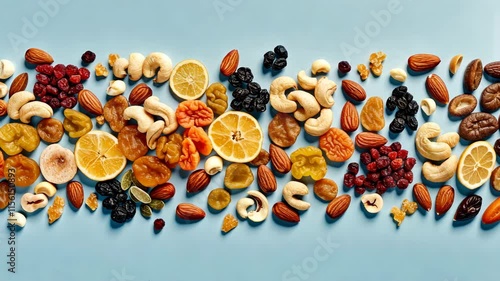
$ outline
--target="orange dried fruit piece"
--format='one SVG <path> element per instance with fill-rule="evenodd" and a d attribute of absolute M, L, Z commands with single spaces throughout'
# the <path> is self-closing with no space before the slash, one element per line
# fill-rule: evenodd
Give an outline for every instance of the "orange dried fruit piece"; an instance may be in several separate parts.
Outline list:
<path fill-rule="evenodd" d="M 406 212 L 405 212 L 401 210 L 397 207 L 393 207 L 391 210 L 391 214 L 393 215 L 393 219 L 397 224 L 397 226 L 400 226 L 403 221 L 404 220 L 406 216 Z"/>
<path fill-rule="evenodd" d="M 363 64 L 359 64 L 357 67 L 358 72 L 362 81 L 366 80 L 368 77 L 370 72 L 369 71 L 367 67 Z"/>
<path fill-rule="evenodd" d="M 0 179 L 5 177 L 4 166 L 5 166 L 5 162 L 4 157 L 2 152 L 0 150 Z"/>
<path fill-rule="evenodd" d="M 206 126 L 212 123 L 214 116 L 212 109 L 208 107 L 205 103 L 199 100 L 187 100 L 189 101 L 184 101 L 179 104 L 176 110 L 176 117 L 179 125 L 185 128 L 189 128 L 195 126 L 201 127 Z"/>
<path fill-rule="evenodd" d="M 49 224 L 51 224 L 58 220 L 62 215 L 64 210 L 65 203 L 63 198 L 59 196 L 56 196 L 54 200 L 54 201 L 53 205 L 49 207 L 47 212 L 49 221 Z"/>
<path fill-rule="evenodd" d="M 198 151 L 195 145 L 191 139 L 187 138 L 182 141 L 182 143 L 181 154 L 179 160 L 179 164 L 180 168 L 187 171 L 194 170 L 198 165 L 200 161 L 200 156 Z"/>
<path fill-rule="evenodd" d="M 374 75 L 379 76 L 382 74 L 383 65 L 382 64 L 383 62 L 386 58 L 386 54 L 380 51 L 379 52 L 373 53 L 370 55 L 369 60 L 370 63 L 369 66 L 371 70 Z"/>
<path fill-rule="evenodd" d="M 407 215 L 411 215 L 416 212 L 416 211 L 418 208 L 418 206 L 416 202 L 411 202 L 407 199 L 404 199 L 402 203 L 401 211 L 405 212 Z"/>
<path fill-rule="evenodd" d="M 0 129 L 0 149 L 10 156 L 15 155 L 20 153 L 24 150 L 28 152 L 32 152 L 39 146 L 40 140 L 39 136 L 36 130 L 33 126 L 24 124 L 16 123 L 10 123 L 3 125 Z"/>
<path fill-rule="evenodd" d="M 199 127 L 193 126 L 193 127 L 186 129 L 184 133 L 184 138 L 190 138 L 193 142 L 197 149 L 199 153 L 205 156 L 208 156 L 212 151 L 212 144 L 207 134 L 203 129 Z"/>
<path fill-rule="evenodd" d="M 121 151 L 128 160 L 134 161 L 138 158 L 147 154 L 149 150 L 147 145 L 146 134 L 142 133 L 137 130 L 138 125 L 127 125 L 121 129 L 118 135 L 118 146 Z"/>
<path fill-rule="evenodd" d="M 343 162 L 347 160 L 351 157 L 354 152 L 354 144 L 347 133 L 340 129 L 336 128 L 331 128 L 319 138 L 319 144 L 320 148 L 324 151 L 326 155 L 331 161 L 338 162 Z"/>
<path fill-rule="evenodd" d="M 15 170 L 14 175 L 15 185 L 19 187 L 27 187 L 34 183 L 38 178 L 40 174 L 40 170 L 39 166 L 36 161 L 21 154 L 9 157 L 5 161 L 4 170 L 4 174 L 8 175 L 10 170 Z"/>
<path fill-rule="evenodd" d="M 385 125 L 384 112 L 384 103 L 382 98 L 376 96 L 374 97 L 370 97 L 365 104 L 362 109 L 360 114 L 360 118 L 362 126 L 368 131 L 379 131 L 383 129 Z"/>
<path fill-rule="evenodd" d="M 107 77 L 109 73 L 108 69 L 101 63 L 98 63 L 95 67 L 95 75 L 98 77 Z"/>
<path fill-rule="evenodd" d="M 227 233 L 237 227 L 238 223 L 238 221 L 233 215 L 229 214 L 227 214 L 224 218 L 221 230 L 222 232 Z"/>
<path fill-rule="evenodd" d="M 4 180 L 0 182 L 0 210 L 4 209 L 9 205 L 10 201 L 10 189 L 9 182 L 6 180 Z"/>
<path fill-rule="evenodd" d="M 171 175 L 171 171 L 165 163 L 155 156 L 143 156 L 134 161 L 132 167 L 133 173 L 135 177 L 139 183 L 146 187 L 152 188 L 158 185 L 166 183 L 170 179 Z"/>
<path fill-rule="evenodd" d="M 88 206 L 90 210 L 95 211 L 98 207 L 98 203 L 97 194 L 92 192 L 86 200 L 86 205 Z"/>
<path fill-rule="evenodd" d="M 114 53 L 110 54 L 109 53 L 108 59 L 108 63 L 112 68 L 114 65 L 115 61 L 119 58 L 121 57 L 118 54 Z"/>

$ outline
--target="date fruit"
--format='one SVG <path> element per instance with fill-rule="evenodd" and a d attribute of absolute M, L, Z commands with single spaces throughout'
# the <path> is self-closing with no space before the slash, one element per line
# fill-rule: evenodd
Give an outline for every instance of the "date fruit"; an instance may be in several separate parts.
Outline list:
<path fill-rule="evenodd" d="M 463 200 L 459 205 L 456 212 L 454 217 L 454 221 L 463 221 L 470 220 L 477 216 L 481 209 L 482 203 L 482 199 L 480 196 L 476 195 L 470 195 L 463 199 Z"/>

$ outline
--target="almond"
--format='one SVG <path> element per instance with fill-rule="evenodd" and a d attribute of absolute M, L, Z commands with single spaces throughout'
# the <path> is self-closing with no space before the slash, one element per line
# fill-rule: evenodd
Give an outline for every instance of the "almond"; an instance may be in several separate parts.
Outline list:
<path fill-rule="evenodd" d="M 292 164 L 290 159 L 286 152 L 281 148 L 271 143 L 269 152 L 270 156 L 270 159 L 273 166 L 276 170 L 277 171 L 284 174 L 288 173 L 291 169 Z"/>
<path fill-rule="evenodd" d="M 192 204 L 188 203 L 181 203 L 177 206 L 176 210 L 176 214 L 180 219 L 187 220 L 200 220 L 204 218 L 206 214 L 205 213 L 202 209 Z"/>
<path fill-rule="evenodd" d="M 260 165 L 257 170 L 257 175 L 258 185 L 261 190 L 265 193 L 271 193 L 277 190 L 277 183 L 276 178 L 271 170 L 271 169 L 264 165 Z"/>
<path fill-rule="evenodd" d="M 427 77 L 426 82 L 427 91 L 429 92 L 430 96 L 438 102 L 444 104 L 448 104 L 449 100 L 449 93 L 447 88 L 444 82 L 439 76 L 435 74 L 432 74 Z"/>
<path fill-rule="evenodd" d="M 186 188 L 188 193 L 194 193 L 199 192 L 205 189 L 209 184 L 211 179 L 204 169 L 198 169 L 190 174 L 187 180 Z"/>
<path fill-rule="evenodd" d="M 82 107 L 87 111 L 92 114 L 97 116 L 96 119 L 98 124 L 102 125 L 104 122 L 103 112 L 103 108 L 102 104 L 95 94 L 89 90 L 85 89 L 84 89 L 78 93 L 78 102 L 80 105 Z"/>
<path fill-rule="evenodd" d="M 298 212 L 291 208 L 286 204 L 282 202 L 279 202 L 275 203 L 272 209 L 273 214 L 279 219 L 289 223 L 297 223 L 300 221 L 300 217 L 298 213 Z"/>
<path fill-rule="evenodd" d="M 14 79 L 10 87 L 9 93 L 9 97 L 18 92 L 23 91 L 26 89 L 28 82 L 28 75 L 26 72 L 20 74 L 16 77 Z"/>
<path fill-rule="evenodd" d="M 454 195 L 455 191 L 454 190 L 451 186 L 447 185 L 445 185 L 439 189 L 436 199 L 435 206 L 437 216 L 445 214 L 451 207 L 454 201 Z"/>
<path fill-rule="evenodd" d="M 432 205 L 432 200 L 429 192 L 427 188 L 424 184 L 420 183 L 418 183 L 414 185 L 413 190 L 413 195 L 416 201 L 424 210 L 428 211 L 431 209 Z"/>
<path fill-rule="evenodd" d="M 0 100 L 0 117 L 7 115 L 7 104 L 4 100 Z"/>
<path fill-rule="evenodd" d="M 78 209 L 82 206 L 84 199 L 84 192 L 83 187 L 81 183 L 77 181 L 72 181 L 67 184 L 67 188 L 66 189 L 68 201 L 77 209 Z"/>
<path fill-rule="evenodd" d="M 349 80 L 346 79 L 342 81 L 342 89 L 346 96 L 350 98 L 355 101 L 360 102 L 365 100 L 367 95 L 366 96 L 366 92 L 362 86 L 356 82 Z"/>
<path fill-rule="evenodd" d="M 142 105 L 146 99 L 152 96 L 153 92 L 151 88 L 146 84 L 145 83 L 141 83 L 134 87 L 131 92 L 129 96 L 129 101 L 131 105 Z"/>
<path fill-rule="evenodd" d="M 330 218 L 335 219 L 341 216 L 345 213 L 349 206 L 351 201 L 351 196 L 347 194 L 345 194 L 338 197 L 337 197 L 328 204 L 326 211 L 326 213 Z"/>
<path fill-rule="evenodd" d="M 25 55 L 25 59 L 28 63 L 36 65 L 45 64 L 52 64 L 54 61 L 53 57 L 48 53 L 47 52 L 37 48 L 31 48 L 26 51 Z"/>
<path fill-rule="evenodd" d="M 362 132 L 355 136 L 355 142 L 358 147 L 364 149 L 377 148 L 382 146 L 386 144 L 388 141 L 385 137 L 380 135 L 376 133 L 368 132 Z"/>
<path fill-rule="evenodd" d="M 494 62 L 488 63 L 488 64 L 484 66 L 484 72 L 490 76 L 494 78 L 500 79 L 500 61 L 496 61 Z"/>
<path fill-rule="evenodd" d="M 485 224 L 491 224 L 500 221 L 500 198 L 497 198 L 488 206 L 483 214 L 482 218 L 482 222 Z"/>
<path fill-rule="evenodd" d="M 429 54 L 417 54 L 410 56 L 408 59 L 408 65 L 410 69 L 416 72 L 421 72 L 428 71 L 436 67 L 441 61 L 439 57 L 435 55 Z"/>
<path fill-rule="evenodd" d="M 151 198 L 151 199 L 164 200 L 168 200 L 172 198 L 175 194 L 175 188 L 173 184 L 169 183 L 165 183 L 153 188 L 149 194 Z"/>
<path fill-rule="evenodd" d="M 220 67 L 220 71 L 223 75 L 228 76 L 229 76 L 234 73 L 237 69 L 239 62 L 239 55 L 238 50 L 234 49 L 233 49 L 224 57 L 221 63 Z"/>
<path fill-rule="evenodd" d="M 480 83 L 482 79 L 482 74 L 483 70 L 482 61 L 479 59 L 473 59 L 467 66 L 464 75 L 464 87 L 466 91 L 471 92 L 475 91 L 479 86 Z"/>
<path fill-rule="evenodd" d="M 347 101 L 344 105 L 342 109 L 340 118 L 341 128 L 345 131 L 349 133 L 357 130 L 359 126 L 359 117 L 358 113 L 354 104 L 349 101 Z"/>

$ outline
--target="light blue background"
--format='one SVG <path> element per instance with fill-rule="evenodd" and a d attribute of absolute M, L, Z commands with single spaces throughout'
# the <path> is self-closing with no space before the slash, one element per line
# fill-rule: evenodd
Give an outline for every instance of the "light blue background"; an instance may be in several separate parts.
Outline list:
<path fill-rule="evenodd" d="M 101 207 L 93 214 L 85 206 L 76 212 L 67 206 L 61 219 L 49 227 L 45 210 L 29 216 L 27 226 L 17 232 L 16 274 L 7 273 L 7 229 L 0 230 L 0 280 L 91 280 L 114 281 L 173 280 L 425 280 L 433 281 L 498 280 L 498 253 L 500 249 L 500 228 L 482 229 L 479 217 L 466 226 L 453 226 L 452 219 L 456 207 L 465 195 L 457 191 L 454 207 L 439 220 L 434 214 L 418 212 L 408 217 L 398 230 L 389 214 L 391 207 L 412 196 L 410 188 L 401 194 L 390 192 L 385 195 L 385 209 L 375 217 L 369 219 L 362 211 L 358 197 L 354 197 L 347 214 L 332 224 L 325 220 L 325 204 L 310 194 L 304 198 L 313 204 L 301 217 L 301 222 L 295 227 L 282 227 L 270 216 L 262 225 L 254 226 L 243 220 L 229 235 L 220 235 L 222 217 L 229 212 L 234 213 L 235 204 L 246 192 L 235 193 L 231 205 L 218 215 L 208 212 L 205 199 L 211 189 L 222 186 L 223 173 L 215 176 L 207 190 L 191 198 L 185 196 L 186 174 L 176 170 L 172 179 L 178 193 L 159 214 L 147 221 L 138 214 L 132 221 L 115 229 Z M 289 65 L 281 74 L 294 77 L 300 69 L 309 70 L 312 60 L 325 57 L 335 68 L 338 61 L 348 59 L 354 67 L 359 63 L 366 63 L 370 53 L 381 50 L 388 54 L 381 78 L 370 78 L 363 84 L 369 96 L 388 97 L 394 85 L 390 83 L 388 72 L 393 67 L 406 68 L 407 57 L 413 53 L 430 52 L 441 56 L 442 62 L 435 70 L 447 83 L 452 97 L 462 93 L 462 79 L 465 66 L 473 58 L 481 58 L 484 63 L 500 59 L 498 1 L 413 1 L 409 0 L 379 1 L 266 1 L 262 0 L 156 1 L 91 1 L 59 0 L 56 11 L 44 20 L 42 3 L 55 1 L 6 1 L 2 2 L 0 57 L 15 61 L 18 73 L 25 71 L 23 55 L 28 47 L 39 47 L 53 54 L 57 63 L 80 64 L 80 55 L 89 48 L 98 54 L 96 62 L 106 62 L 108 53 L 118 53 L 125 57 L 132 52 L 164 51 L 176 62 L 189 58 L 200 59 L 208 67 L 212 82 L 219 81 L 218 67 L 223 56 L 233 48 L 239 49 L 241 65 L 252 67 L 257 82 L 268 88 L 273 77 L 261 71 L 261 56 L 278 44 L 284 44 L 289 50 Z M 207 210 L 207 217 L 196 224 L 181 224 L 175 221 L 175 206 L 181 202 L 193 202 Z M 417 100 L 427 97 L 424 84 L 425 75 L 408 77 L 406 84 Z M 430 120 L 440 123 L 444 132 L 457 130 L 458 122 L 449 120 L 446 108 L 440 107 Z M 448 61 L 457 53 L 464 53 L 464 64 L 453 78 L 448 75 Z M 85 85 L 104 101 L 108 78 L 104 81 L 89 80 Z M 341 186 L 346 165 L 329 166 L 328 175 Z M 335 93 L 334 126 L 339 126 L 339 114 L 345 99 L 340 89 Z M 164 102 L 174 102 L 166 84 L 153 89 Z M 483 209 L 495 198 L 486 184 L 476 192 L 484 198 Z M 415 156 L 413 137 L 405 131 L 398 139 Z M 152 224 L 155 217 L 165 218 L 166 226 L 160 234 L 154 234 Z M 279 191 L 269 197 L 270 205 L 281 199 L 280 190 L 291 175 L 279 179 Z M 32 22 L 39 21 L 35 32 L 23 32 L 25 21 Z M 302 132 L 298 142 L 287 153 L 309 143 Z M 259 118 L 265 130 L 271 115 L 268 110 Z M 82 178 L 86 195 L 93 191 L 93 184 Z M 387 11 L 392 6 L 390 18 L 377 19 L 381 10 Z M 12 44 L 9 38 L 14 34 L 25 38 L 18 44 Z M 351 55 L 341 49 L 347 44 L 357 49 Z M 421 162 L 415 167 L 416 181 L 420 179 Z M 341 84 L 336 70 L 327 75 Z M 346 78 L 360 81 L 354 69 Z M 359 29 L 365 33 L 370 33 L 364 41 L 359 38 Z M 484 79 L 475 97 L 490 82 Z M 30 90 L 34 83 L 34 71 L 30 70 Z M 461 144 L 453 150 L 457 156 L 465 146 Z M 31 156 L 38 159 L 44 144 Z M 65 198 L 65 190 L 62 186 L 57 193 Z M 72 148 L 66 134 L 62 142 Z M 2 221 L 8 216 L 5 209 L 0 214 Z M 431 196 L 435 197 L 438 188 L 431 188 Z M 489 140 L 493 142 L 499 136 L 496 132 Z M 425 121 L 419 111 L 419 123 Z M 9 118 L 3 117 L 1 124 L 7 123 Z M 448 184 L 458 186 L 453 178 Z M 17 200 L 22 196 L 23 190 L 17 193 Z M 357 151 L 352 160 L 360 159 Z M 249 189 L 257 189 L 256 182 Z M 266 137 L 265 148 L 270 144 Z M 387 126 L 382 133 L 387 136 Z"/>

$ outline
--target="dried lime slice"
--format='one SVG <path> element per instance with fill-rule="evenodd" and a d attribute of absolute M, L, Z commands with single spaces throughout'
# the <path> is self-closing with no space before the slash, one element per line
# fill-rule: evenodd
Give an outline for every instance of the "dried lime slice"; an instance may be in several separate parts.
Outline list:
<path fill-rule="evenodd" d="M 132 186 L 133 180 L 133 172 L 132 170 L 128 170 L 128 171 L 124 173 L 121 179 L 121 186 L 122 190 L 127 190 Z"/>
<path fill-rule="evenodd" d="M 142 189 L 143 190 L 147 190 L 148 188 L 143 185 L 138 181 L 133 173 L 132 174 L 132 181 L 133 185 L 138 187 Z"/>
<path fill-rule="evenodd" d="M 150 218 L 152 215 L 152 210 L 150 206 L 145 204 L 142 204 L 140 208 L 140 212 L 142 216 L 146 218 Z"/>
<path fill-rule="evenodd" d="M 136 186 L 132 186 L 129 190 L 130 196 L 132 200 L 138 202 L 142 203 L 147 204 L 151 203 L 151 198 L 149 194 L 140 188 Z"/>
<path fill-rule="evenodd" d="M 148 204 L 153 210 L 158 211 L 162 210 L 165 205 L 165 204 L 162 200 L 154 199 L 151 201 L 152 202 Z"/>

